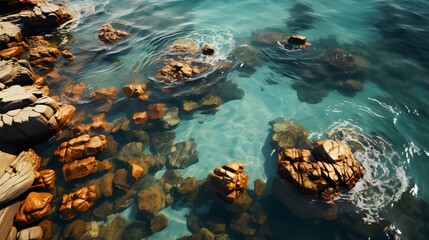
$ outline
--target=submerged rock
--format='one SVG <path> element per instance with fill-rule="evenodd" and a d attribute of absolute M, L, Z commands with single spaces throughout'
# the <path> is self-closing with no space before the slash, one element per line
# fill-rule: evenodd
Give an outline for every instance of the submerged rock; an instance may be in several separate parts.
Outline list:
<path fill-rule="evenodd" d="M 304 148 L 310 145 L 308 138 L 308 132 L 302 125 L 298 125 L 294 120 L 286 120 L 283 118 L 277 118 L 269 123 L 271 124 L 274 133 L 272 137 L 272 141 L 273 147 L 279 147 L 284 149 L 293 147 L 300 148 Z"/>
<path fill-rule="evenodd" d="M 102 88 L 95 91 L 90 94 L 89 97 L 91 100 L 100 101 L 104 101 L 111 102 L 116 98 L 118 91 L 119 90 L 115 87 L 111 86 L 111 87 Z"/>
<path fill-rule="evenodd" d="M 62 170 L 63 176 L 66 181 L 71 180 L 82 178 L 98 171 L 98 166 L 99 162 L 94 158 L 96 157 L 89 157 L 84 159 L 76 161 L 71 162 L 63 165 Z"/>
<path fill-rule="evenodd" d="M 87 86 L 85 83 L 81 82 L 76 84 L 68 86 L 65 90 L 64 93 L 65 98 L 69 101 L 72 102 L 78 102 L 80 101 L 82 96 L 85 92 L 87 88 Z"/>
<path fill-rule="evenodd" d="M 171 107 L 164 111 L 162 118 L 163 126 L 163 128 L 168 129 L 170 129 L 178 125 L 181 121 L 179 117 L 179 112 L 177 107 Z"/>
<path fill-rule="evenodd" d="M 122 90 L 125 96 L 129 98 L 137 98 L 143 101 L 147 101 L 148 100 L 148 96 L 146 92 L 145 94 L 145 89 L 146 91 L 147 87 L 145 84 L 128 84 L 123 87 Z"/>
<path fill-rule="evenodd" d="M 125 37 L 129 35 L 130 34 L 126 32 L 121 30 L 114 29 L 111 24 L 107 23 L 106 22 L 98 31 L 98 35 L 99 39 L 105 43 L 110 44 L 117 42 L 121 40 Z"/>
<path fill-rule="evenodd" d="M 73 117 L 75 109 L 72 105 L 60 104 L 51 98 L 44 96 L 42 92 L 38 89 L 33 87 L 23 87 L 15 85 L 0 92 L 0 113 L 2 120 L 0 123 L 0 139 L 9 142 L 29 141 L 48 136 L 53 133 L 59 130 Z"/>
<path fill-rule="evenodd" d="M 150 218 L 154 217 L 159 211 L 165 207 L 166 203 L 166 197 L 164 193 L 158 186 L 154 185 L 147 187 L 138 193 L 138 209 L 145 215 Z"/>
<path fill-rule="evenodd" d="M 152 233 L 155 233 L 160 231 L 167 227 L 168 223 L 168 219 L 164 214 L 160 214 L 155 216 L 150 220 L 150 228 Z"/>
<path fill-rule="evenodd" d="M 171 151 L 168 155 L 167 162 L 167 167 L 170 168 L 176 169 L 177 168 L 186 168 L 195 163 L 198 162 L 198 153 L 196 149 L 197 145 L 193 139 L 182 142 L 178 143 L 177 143 L 172 146 Z"/>
<path fill-rule="evenodd" d="M 356 65 L 354 61 L 354 58 L 352 54 L 344 50 L 339 48 L 334 48 L 336 49 L 331 49 L 328 53 L 324 55 L 321 59 L 326 62 L 331 66 L 338 69 L 343 70 L 350 70 L 356 67 Z"/>
<path fill-rule="evenodd" d="M 232 202 L 236 201 L 245 190 L 247 185 L 248 176 L 244 172 L 244 165 L 239 163 L 231 163 L 223 166 L 215 168 L 214 172 L 209 175 L 209 183 L 213 186 L 213 190 L 224 200 L 228 202 Z"/>

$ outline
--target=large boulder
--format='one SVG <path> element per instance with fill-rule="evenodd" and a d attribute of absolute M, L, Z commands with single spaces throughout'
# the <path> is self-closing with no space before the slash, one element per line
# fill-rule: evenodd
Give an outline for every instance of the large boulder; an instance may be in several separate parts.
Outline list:
<path fill-rule="evenodd" d="M 38 138 L 47 137 L 61 129 L 74 116 L 75 107 L 70 105 L 57 103 L 54 99 L 43 95 L 42 91 L 34 87 L 23 87 L 15 85 L 7 89 L 0 91 L 0 139 L 7 142 L 18 142 L 34 140 Z"/>
<path fill-rule="evenodd" d="M 40 2 L 31 10 L 22 10 L 19 14 L 19 22 L 23 23 L 27 27 L 33 31 L 39 33 L 52 31 L 59 27 L 66 22 L 74 18 L 73 14 L 64 7 L 51 3 L 46 3 Z"/>
<path fill-rule="evenodd" d="M 154 217 L 159 211 L 165 207 L 166 203 L 166 197 L 164 193 L 161 189 L 161 188 L 155 185 L 153 185 L 146 188 L 144 189 L 138 193 L 138 209 L 146 216 L 150 218 Z"/>
<path fill-rule="evenodd" d="M 28 190 L 32 185 L 36 177 L 36 173 L 37 169 L 40 165 L 41 158 L 32 150 L 22 152 L 17 156 L 9 154 L 2 152 L 0 152 L 1 159 L 0 164 L 0 205 L 4 203 L 8 202 L 18 197 Z"/>
<path fill-rule="evenodd" d="M 288 181 L 301 192 L 309 194 L 326 201 L 332 201 L 335 196 L 339 195 L 342 187 L 348 190 L 352 189 L 360 178 L 363 177 L 364 171 L 360 163 L 356 161 L 349 147 L 344 142 L 329 140 L 317 141 L 315 146 L 311 150 L 292 148 L 280 151 L 277 158 L 278 170 L 279 175 Z"/>
<path fill-rule="evenodd" d="M 32 85 L 37 82 L 39 78 L 34 72 L 29 64 L 26 60 L 2 60 L 0 63 L 0 83 L 2 83 L 6 86 L 9 87 L 13 85 L 22 85 L 20 86 Z"/>
<path fill-rule="evenodd" d="M 221 198 L 227 202 L 232 202 L 236 201 L 245 190 L 247 186 L 248 176 L 244 172 L 244 165 L 236 162 L 228 164 L 221 167 L 217 167 L 212 174 L 209 175 L 209 182 L 214 190 Z"/>

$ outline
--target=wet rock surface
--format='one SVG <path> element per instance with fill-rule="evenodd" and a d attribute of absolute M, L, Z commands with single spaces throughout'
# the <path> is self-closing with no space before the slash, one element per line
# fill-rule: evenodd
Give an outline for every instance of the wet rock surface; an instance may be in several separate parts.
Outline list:
<path fill-rule="evenodd" d="M 39 78 L 32 69 L 28 62 L 24 60 L 2 60 L 0 63 L 0 82 L 9 87 L 13 85 L 18 85 L 22 86 L 31 85 L 37 82 Z"/>
<path fill-rule="evenodd" d="M 100 135 L 92 137 L 87 134 L 85 134 L 78 137 L 62 143 L 55 151 L 55 155 L 59 156 L 59 161 L 68 163 L 69 162 L 91 156 L 94 156 L 104 150 L 106 146 L 106 138 L 104 135 Z"/>
<path fill-rule="evenodd" d="M 93 185 L 88 187 L 84 187 L 76 191 L 69 194 L 64 194 L 62 200 L 61 207 L 58 209 L 61 213 L 61 219 L 65 220 L 69 220 L 74 218 L 80 212 L 86 211 L 93 205 L 96 198 L 96 187 L 97 186 Z"/>
<path fill-rule="evenodd" d="M 40 193 L 36 192 L 31 192 L 22 203 L 20 209 L 15 218 L 15 222 L 20 225 L 24 225 L 25 226 L 33 223 L 43 218 L 51 209 L 51 203 L 53 196 L 52 194 L 45 192 Z"/>
<path fill-rule="evenodd" d="M 129 35 L 130 34 L 126 32 L 121 30 L 114 29 L 112 25 L 110 23 L 106 23 L 99 29 L 98 34 L 99 39 L 105 43 L 110 44 L 117 42 L 121 40 L 125 37 Z"/>
<path fill-rule="evenodd" d="M 0 112 L 2 117 L 2 121 L 0 127 L 0 138 L 5 141 L 15 142 L 20 141 L 28 141 L 39 138 L 48 136 L 53 133 L 59 130 L 73 117 L 75 109 L 72 105 L 60 104 L 51 98 L 44 96 L 42 92 L 38 89 L 33 87 L 23 87 L 15 85 L 0 92 Z"/>
<path fill-rule="evenodd" d="M 90 157 L 80 160 L 76 160 L 72 162 L 63 165 L 62 170 L 63 176 L 66 181 L 71 180 L 82 178 L 87 176 L 98 171 L 98 166 L 99 162 L 94 158 L 96 157 Z"/>
<path fill-rule="evenodd" d="M 217 167 L 212 174 L 209 175 L 209 180 L 215 191 L 222 199 L 228 202 L 233 202 L 237 200 L 240 196 L 242 192 L 246 189 L 247 185 L 248 176 L 244 172 L 244 165 L 239 163 L 231 163 L 225 165 L 221 167 Z"/>

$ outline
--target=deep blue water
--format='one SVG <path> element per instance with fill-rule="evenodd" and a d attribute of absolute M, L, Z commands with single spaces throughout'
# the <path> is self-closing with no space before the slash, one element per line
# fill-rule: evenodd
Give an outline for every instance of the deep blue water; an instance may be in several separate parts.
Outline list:
<path fill-rule="evenodd" d="M 429 3 L 425 1 L 272 1 L 268 0 L 234 1 L 178 0 L 174 1 L 70 0 L 63 3 L 76 14 L 77 18 L 64 33 L 67 39 L 60 43 L 78 57 L 74 61 L 61 67 L 60 74 L 69 75 L 77 82 L 84 82 L 93 90 L 109 86 L 120 88 L 127 83 L 145 83 L 154 85 L 151 100 L 175 103 L 168 95 L 162 94 L 154 81 L 156 70 L 162 67 L 164 47 L 182 38 L 194 40 L 201 46 L 207 42 L 216 46 L 215 57 L 206 61 L 214 64 L 227 59 L 233 60 L 232 68 L 208 74 L 204 81 L 198 78 L 189 86 L 172 90 L 178 95 L 184 97 L 192 94 L 198 84 L 209 84 L 223 78 L 241 89 L 236 97 L 220 106 L 216 112 L 207 113 L 203 111 L 181 115 L 182 121 L 174 130 L 177 142 L 193 138 L 197 144 L 199 162 L 179 172 L 183 175 L 203 179 L 217 166 L 236 161 L 242 162 L 249 177 L 249 187 L 253 188 L 253 180 L 261 179 L 271 184 L 276 172 L 269 145 L 270 121 L 280 116 L 289 119 L 294 119 L 308 130 L 312 140 L 329 137 L 333 133 L 345 128 L 353 130 L 357 135 L 346 135 L 345 140 L 356 140 L 365 146 L 354 154 L 366 169 L 366 175 L 350 193 L 344 194 L 339 199 L 350 201 L 354 207 L 352 213 L 345 213 L 334 221 L 320 221 L 297 218 L 277 201 L 269 197 L 264 201 L 274 239 L 314 239 L 383 238 L 423 239 L 428 237 L 428 217 L 425 213 L 429 199 L 429 185 L 426 180 L 429 169 L 428 123 L 429 55 Z M 169 217 L 168 228 L 153 235 L 149 239 L 172 239 L 191 234 L 186 225 L 186 215 L 193 206 L 177 208 L 169 207 L 161 211 Z M 352 54 L 359 62 L 359 72 L 350 72 L 323 67 L 318 59 L 335 48 L 340 48 Z M 312 47 L 297 51 L 289 51 L 275 41 L 265 44 L 258 42 L 257 35 L 269 30 L 287 35 L 298 34 L 306 36 Z M 130 36 L 121 42 L 111 45 L 101 44 L 97 37 L 97 29 L 106 22 L 112 22 L 114 27 L 129 32 Z M 364 85 L 362 91 L 354 92 L 339 89 L 333 82 L 339 79 L 353 79 Z M 251 60 L 239 54 L 241 46 L 250 46 L 253 52 Z M 130 106 L 109 115 L 110 120 L 125 115 Z M 133 214 L 129 215 L 125 212 L 129 222 L 133 222 Z M 87 102 L 83 101 L 77 107 L 84 106 Z"/>

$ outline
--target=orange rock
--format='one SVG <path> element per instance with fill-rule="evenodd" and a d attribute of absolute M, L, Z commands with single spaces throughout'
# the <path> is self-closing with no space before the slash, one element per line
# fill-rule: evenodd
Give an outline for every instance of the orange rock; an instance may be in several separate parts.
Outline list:
<path fill-rule="evenodd" d="M 152 120 L 157 119 L 161 119 L 163 117 L 163 113 L 165 105 L 161 103 L 156 103 L 158 104 L 153 104 L 149 105 L 149 118 Z"/>
<path fill-rule="evenodd" d="M 56 179 L 56 175 L 54 170 L 48 169 L 44 169 L 46 170 L 42 170 L 37 173 L 38 176 L 32 186 L 32 188 L 44 188 L 51 189 L 54 187 Z"/>
<path fill-rule="evenodd" d="M 16 47 L 11 47 L 0 51 L 0 59 L 5 59 L 18 58 L 24 51 L 23 47 L 19 46 L 14 46 Z"/>
<path fill-rule="evenodd" d="M 116 97 L 118 90 L 116 87 L 110 86 L 112 87 L 108 87 L 97 90 L 94 92 L 90 94 L 89 98 L 92 100 L 101 101 L 105 101 L 110 102 L 117 98 Z"/>
<path fill-rule="evenodd" d="M 135 180 L 138 180 L 144 172 L 144 171 L 142 167 L 136 164 L 131 164 L 131 169 L 132 175 Z"/>
<path fill-rule="evenodd" d="M 99 39 L 105 43 L 111 44 L 116 42 L 122 40 L 122 38 L 127 36 L 130 34 L 126 32 L 121 30 L 114 29 L 111 24 L 107 23 L 106 23 L 99 29 L 98 34 Z"/>
<path fill-rule="evenodd" d="M 71 52 L 67 50 L 63 50 L 62 53 L 63 57 L 70 61 L 74 60 L 75 58 L 75 57 Z"/>
<path fill-rule="evenodd" d="M 247 186 L 248 176 L 244 172 L 244 165 L 236 162 L 228 164 L 221 167 L 215 168 L 214 173 L 209 175 L 209 180 L 215 191 L 222 199 L 228 202 L 232 202 L 236 201 L 245 190 Z"/>
<path fill-rule="evenodd" d="M 67 100 L 71 101 L 72 102 L 76 102 L 80 101 L 82 96 L 86 90 L 87 88 L 86 84 L 82 82 L 72 85 L 66 88 L 64 93 Z"/>
<path fill-rule="evenodd" d="M 215 47 L 213 45 L 208 44 L 204 45 L 204 46 L 201 51 L 203 55 L 213 55 L 215 50 Z"/>
<path fill-rule="evenodd" d="M 65 220 L 69 220 L 74 218 L 78 213 L 86 211 L 93 205 L 96 198 L 96 185 L 92 185 L 88 187 L 84 187 L 76 191 L 69 194 L 64 194 L 62 199 L 62 203 L 59 210 L 61 214 L 61 219 Z"/>
<path fill-rule="evenodd" d="M 133 117 L 132 118 L 134 122 L 134 124 L 139 125 L 145 124 L 146 123 L 148 119 L 148 115 L 146 111 L 142 112 L 140 112 L 133 114 Z"/>
<path fill-rule="evenodd" d="M 103 113 L 96 115 L 92 116 L 92 120 L 93 122 L 90 127 L 90 129 L 96 131 L 100 130 L 101 131 L 105 131 L 107 129 L 108 125 L 105 121 L 105 113 Z"/>
<path fill-rule="evenodd" d="M 105 135 L 100 135 L 91 137 L 87 133 L 76 138 L 71 139 L 67 142 L 63 142 L 55 151 L 55 155 L 59 156 L 59 161 L 67 163 L 77 159 L 80 159 L 91 156 L 94 156 L 106 148 L 107 141 Z"/>
<path fill-rule="evenodd" d="M 144 93 L 147 87 L 145 84 L 128 84 L 130 85 L 125 85 L 122 89 L 125 96 L 129 98 L 138 98 L 143 101 L 147 101 L 148 99 L 148 95 Z"/>
<path fill-rule="evenodd" d="M 15 217 L 15 222 L 23 226 L 29 225 L 39 220 L 45 216 L 51 209 L 51 203 L 53 196 L 52 194 L 45 192 L 37 193 L 39 192 L 31 192 L 22 203 L 19 211 Z"/>
<path fill-rule="evenodd" d="M 66 181 L 71 180 L 82 178 L 98 171 L 98 161 L 94 158 L 96 157 L 90 157 L 77 161 L 71 162 L 63 165 L 62 170 L 63 176 Z"/>

